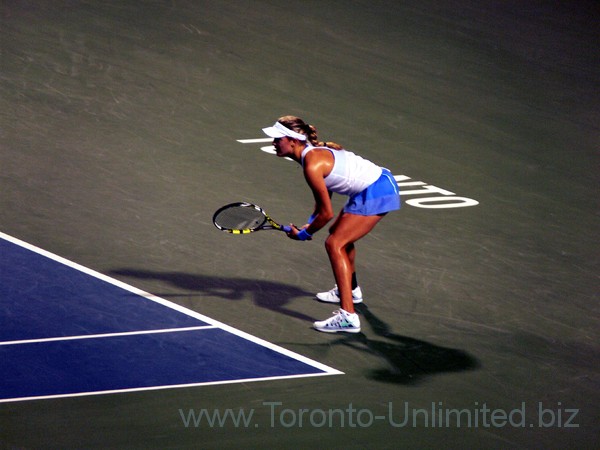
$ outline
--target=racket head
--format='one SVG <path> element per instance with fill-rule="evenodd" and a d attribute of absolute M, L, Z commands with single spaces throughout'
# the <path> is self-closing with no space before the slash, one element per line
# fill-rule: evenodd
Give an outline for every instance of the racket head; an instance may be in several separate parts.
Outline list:
<path fill-rule="evenodd" d="M 236 202 L 224 206 L 218 209 L 213 216 L 213 224 L 220 230 L 234 234 L 247 234 L 261 229 L 276 228 L 280 226 L 270 220 L 264 210 L 258 206 L 245 202 Z"/>

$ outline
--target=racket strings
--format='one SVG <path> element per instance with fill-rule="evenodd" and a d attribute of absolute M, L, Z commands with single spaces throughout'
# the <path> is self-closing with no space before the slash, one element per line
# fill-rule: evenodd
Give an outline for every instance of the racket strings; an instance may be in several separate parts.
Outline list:
<path fill-rule="evenodd" d="M 261 226 L 266 220 L 265 216 L 259 211 L 253 208 L 245 207 L 230 207 L 219 212 L 214 219 L 215 223 L 226 229 L 237 230 L 255 229 Z"/>

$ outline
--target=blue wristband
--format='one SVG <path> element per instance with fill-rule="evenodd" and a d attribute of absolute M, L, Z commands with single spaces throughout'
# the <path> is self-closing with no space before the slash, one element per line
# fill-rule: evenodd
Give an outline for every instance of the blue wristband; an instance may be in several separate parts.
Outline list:
<path fill-rule="evenodd" d="M 310 215 L 307 221 L 308 224 L 312 224 L 312 223 L 316 217 L 318 215 L 316 214 L 311 214 L 311 217 Z"/>
<path fill-rule="evenodd" d="M 304 229 L 300 230 L 300 231 L 297 235 L 298 239 L 302 241 L 304 241 L 310 238 L 312 238 L 312 235 L 307 232 L 305 227 Z"/>

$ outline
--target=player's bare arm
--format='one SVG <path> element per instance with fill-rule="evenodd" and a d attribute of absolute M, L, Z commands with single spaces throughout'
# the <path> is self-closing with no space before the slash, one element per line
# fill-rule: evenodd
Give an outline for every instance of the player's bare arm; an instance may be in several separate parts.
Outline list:
<path fill-rule="evenodd" d="M 327 188 L 324 179 L 331 171 L 333 164 L 333 157 L 328 150 L 320 149 L 316 149 L 306 154 L 304 162 L 304 176 L 313 194 L 315 201 L 315 218 L 307 231 L 312 234 L 324 227 L 334 216 L 330 193 Z"/>

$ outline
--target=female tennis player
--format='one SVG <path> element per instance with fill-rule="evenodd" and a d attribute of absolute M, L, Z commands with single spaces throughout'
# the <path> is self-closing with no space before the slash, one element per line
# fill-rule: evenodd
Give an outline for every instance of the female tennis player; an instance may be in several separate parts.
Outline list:
<path fill-rule="evenodd" d="M 283 116 L 271 127 L 263 128 L 264 133 L 273 139 L 273 145 L 279 157 L 289 157 L 302 165 L 305 178 L 315 197 L 315 208 L 305 225 L 300 228 L 293 226 L 288 235 L 291 239 L 306 241 L 334 218 L 331 200 L 332 193 L 347 195 L 349 199 L 331 226 L 325 246 L 333 271 L 336 284 L 332 290 L 316 294 L 320 301 L 331 303 L 341 303 L 341 307 L 330 319 L 314 322 L 314 328 L 323 332 L 360 332 L 360 321 L 354 309 L 354 303 L 362 302 L 362 292 L 357 282 L 355 266 L 356 249 L 354 243 L 370 232 L 387 213 L 401 208 L 398 187 L 390 171 L 342 148 L 338 143 L 319 141 L 315 127 L 294 116 Z"/>

